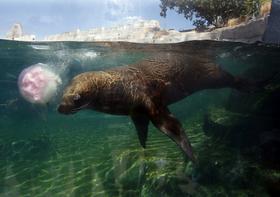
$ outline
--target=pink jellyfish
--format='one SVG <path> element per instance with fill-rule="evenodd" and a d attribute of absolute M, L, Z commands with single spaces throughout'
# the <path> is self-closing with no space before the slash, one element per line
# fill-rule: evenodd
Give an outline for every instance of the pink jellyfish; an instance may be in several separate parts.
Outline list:
<path fill-rule="evenodd" d="M 58 86 L 62 83 L 60 77 L 51 71 L 46 64 L 39 63 L 24 69 L 20 74 L 18 80 L 18 84 L 19 90 L 24 99 L 32 103 L 45 104 L 49 102 L 57 93 Z"/>

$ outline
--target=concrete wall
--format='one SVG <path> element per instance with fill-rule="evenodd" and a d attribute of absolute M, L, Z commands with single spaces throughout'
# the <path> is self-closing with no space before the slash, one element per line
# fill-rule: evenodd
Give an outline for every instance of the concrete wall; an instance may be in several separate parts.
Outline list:
<path fill-rule="evenodd" d="M 183 33 L 185 38 L 183 39 L 188 41 L 191 40 L 210 40 L 227 41 L 240 42 L 249 43 L 253 43 L 258 41 L 262 41 L 262 38 L 266 28 L 267 22 L 267 17 L 262 17 L 264 18 L 261 18 L 237 25 L 238 26 L 220 28 L 210 32 L 206 32 L 198 33 L 194 31 Z"/>

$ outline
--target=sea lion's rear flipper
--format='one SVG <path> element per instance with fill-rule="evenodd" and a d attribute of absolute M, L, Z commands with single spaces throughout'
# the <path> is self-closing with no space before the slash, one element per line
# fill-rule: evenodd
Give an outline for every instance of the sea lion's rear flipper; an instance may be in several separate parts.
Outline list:
<path fill-rule="evenodd" d="M 150 112 L 150 118 L 153 124 L 161 131 L 173 140 L 179 146 L 192 161 L 195 161 L 195 158 L 192 149 L 191 145 L 186 135 L 180 122 L 171 114 L 167 108 L 168 107 L 159 107 L 152 109 Z"/>
<path fill-rule="evenodd" d="M 149 120 L 148 116 L 144 114 L 134 114 L 130 116 L 134 124 L 137 131 L 138 137 L 141 145 L 144 149 L 146 147 L 146 143 L 148 130 Z"/>

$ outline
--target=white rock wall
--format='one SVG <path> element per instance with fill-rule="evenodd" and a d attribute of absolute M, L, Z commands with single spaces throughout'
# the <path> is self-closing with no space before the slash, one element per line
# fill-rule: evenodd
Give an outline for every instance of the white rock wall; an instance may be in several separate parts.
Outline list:
<path fill-rule="evenodd" d="M 46 41 L 123 41 L 143 43 L 174 43 L 193 40 L 209 40 L 232 41 L 251 43 L 262 40 L 264 33 L 267 27 L 267 17 L 264 17 L 232 27 L 227 27 L 214 30 L 210 32 L 203 32 L 199 33 L 195 31 L 185 32 L 179 32 L 175 30 L 166 30 L 161 28 L 159 22 L 155 20 L 139 20 L 125 24 L 118 25 L 113 27 L 103 28 L 105 27 L 92 29 L 86 31 L 82 31 L 78 29 L 76 31 L 53 35 L 49 36 L 44 39 Z M 36 35 L 23 35 L 21 25 L 15 24 L 7 36 L 7 39 L 10 39 L 24 41 L 33 41 L 36 39 Z"/>
<path fill-rule="evenodd" d="M 267 20 L 267 16 L 247 23 L 244 23 L 234 27 L 228 27 L 217 29 L 213 31 L 209 32 L 205 32 L 199 33 L 195 31 L 187 32 L 179 32 L 175 30 L 165 30 L 160 28 L 159 22 L 154 20 L 146 21 L 142 20 L 127 24 L 119 25 L 114 27 L 106 28 L 101 28 L 91 29 L 87 31 L 82 31 L 78 30 L 71 32 L 49 36 L 44 39 L 47 41 L 123 41 L 143 43 L 173 43 L 194 40 L 219 40 L 244 42 L 248 43 L 252 43 L 258 41 L 262 41 L 263 34 L 266 28 Z"/>

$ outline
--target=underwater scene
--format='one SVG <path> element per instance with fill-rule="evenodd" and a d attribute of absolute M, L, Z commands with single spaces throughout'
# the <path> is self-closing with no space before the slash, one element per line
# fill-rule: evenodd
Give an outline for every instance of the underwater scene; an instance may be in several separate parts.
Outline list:
<path fill-rule="evenodd" d="M 280 93 L 280 48 L 274 45 L 254 44 L 243 44 L 235 42 L 193 41 L 174 44 L 140 44 L 125 42 L 21 42 L 0 40 L 0 47 L 0 184 L 0 196 L 31 196 L 148 196 L 204 196 L 278 196 L 280 192 L 280 119 L 279 105 Z M 242 91 L 231 87 L 211 88 L 206 88 L 192 92 L 168 106 L 169 110 L 178 119 L 185 131 L 192 146 L 193 160 L 168 137 L 150 123 L 145 148 L 141 147 L 133 121 L 127 115 L 112 115 L 88 109 L 69 115 L 61 114 L 58 110 L 64 91 L 73 77 L 87 71 L 104 71 L 122 66 L 137 64 L 156 56 L 155 64 L 160 65 L 167 61 L 174 62 L 181 61 L 176 57 L 193 58 L 204 60 L 214 66 L 218 66 L 232 75 L 247 79 L 257 86 L 246 91 L 246 87 L 239 87 Z M 22 76 L 35 67 L 47 70 L 47 75 L 54 80 L 48 91 L 52 94 L 42 93 L 44 98 L 24 93 Z"/>

